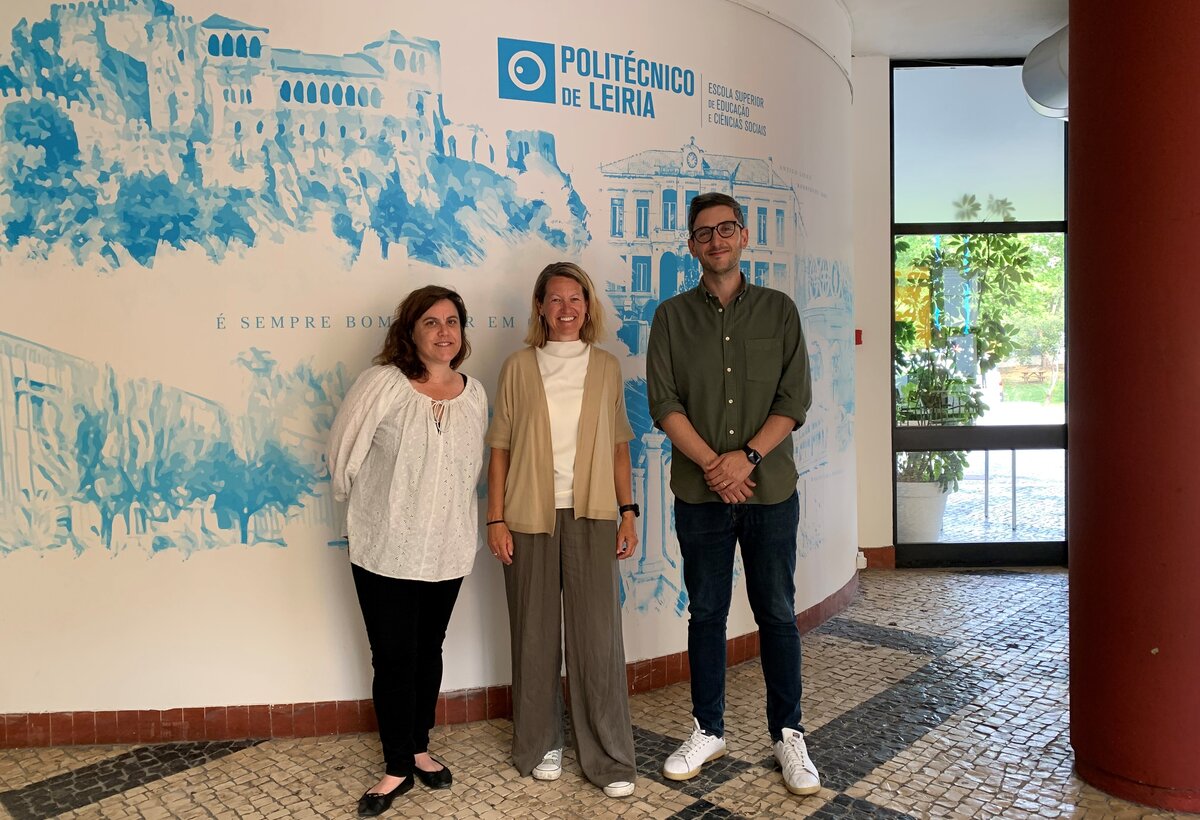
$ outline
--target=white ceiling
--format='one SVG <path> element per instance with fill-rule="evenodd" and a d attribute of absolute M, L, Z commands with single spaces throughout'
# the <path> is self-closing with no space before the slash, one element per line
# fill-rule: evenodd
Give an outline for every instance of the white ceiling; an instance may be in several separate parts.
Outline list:
<path fill-rule="evenodd" d="M 882 55 L 898 59 L 999 57 L 1025 57 L 1035 45 L 1068 23 L 1068 0 L 841 0 L 850 13 L 853 25 L 852 52 L 855 56 Z"/>

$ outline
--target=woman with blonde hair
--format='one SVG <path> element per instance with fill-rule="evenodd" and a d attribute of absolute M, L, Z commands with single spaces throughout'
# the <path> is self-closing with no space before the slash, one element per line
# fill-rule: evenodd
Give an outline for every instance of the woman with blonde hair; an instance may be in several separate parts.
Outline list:
<path fill-rule="evenodd" d="M 563 702 L 560 677 L 563 624 L 573 732 L 579 764 L 585 776 L 612 798 L 633 794 L 636 769 L 628 700 L 616 560 L 631 557 L 638 542 L 629 445 L 633 435 L 626 415 L 622 377 L 617 357 L 594 346 L 604 333 L 602 308 L 589 275 L 576 264 L 561 261 L 547 266 L 535 281 L 526 347 L 509 357 L 501 368 L 492 423 L 485 440 L 491 451 L 488 473 L 487 535 L 490 550 L 503 563 L 510 622 L 513 676 L 513 761 L 520 774 L 555 781 L 562 772 Z"/>

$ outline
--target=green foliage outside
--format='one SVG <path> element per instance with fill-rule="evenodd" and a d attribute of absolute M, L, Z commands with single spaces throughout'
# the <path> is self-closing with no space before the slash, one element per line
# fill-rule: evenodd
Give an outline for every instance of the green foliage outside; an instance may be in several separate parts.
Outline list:
<path fill-rule="evenodd" d="M 1002 365 L 1018 364 L 1045 375 L 1043 382 L 1004 384 L 1004 400 L 1061 401 L 1062 385 L 1059 369 L 1063 343 L 1064 319 L 1063 235 L 1059 234 L 963 234 L 895 237 L 895 274 L 896 278 L 894 368 L 897 425 L 970 425 L 987 411 L 974 372 L 964 372 L 963 361 L 974 358 L 983 383 Z M 896 455 L 899 481 L 937 481 L 944 490 L 956 490 L 968 460 L 966 452 L 903 452 Z M 969 193 L 954 203 L 957 219 L 967 222 L 1016 221 L 1011 201 L 989 196 L 985 203 Z"/>
<path fill-rule="evenodd" d="M 1039 386 L 1042 391 L 1022 400 L 1062 404 L 1064 391 L 1061 369 L 1065 340 L 1065 317 L 1064 234 L 1036 234 L 1026 236 L 1030 249 L 1032 277 L 1021 289 L 1012 316 L 1013 323 L 1018 327 L 1013 355 L 1019 364 L 1036 366 L 1045 376 Z M 1005 400 L 1009 400 L 1006 385 Z"/>
<path fill-rule="evenodd" d="M 1053 234 L 907 236 L 895 237 L 896 319 L 912 321 L 918 336 L 902 349 L 912 350 L 919 346 L 944 349 L 965 331 L 962 326 L 946 323 L 931 328 L 930 305 L 946 306 L 945 273 L 954 270 L 977 289 L 974 298 L 972 333 L 979 356 L 979 368 L 984 377 L 1003 362 L 1037 366 L 1047 374 L 1039 401 L 1052 402 L 1054 394 L 1061 394 L 1059 364 L 1063 353 L 1065 322 L 1064 234 Z M 984 205 L 970 194 L 955 202 L 956 218 L 965 221 L 1015 221 L 1015 215 L 1008 200 L 989 197 Z"/>
<path fill-rule="evenodd" d="M 1035 383 L 1005 382 L 1002 387 L 1003 401 L 1008 402 L 1039 402 L 1048 403 L 1045 398 L 1046 388 L 1043 384 Z M 1056 384 L 1048 400 L 1049 404 L 1063 404 L 1065 399 L 1065 385 L 1060 379 Z"/>

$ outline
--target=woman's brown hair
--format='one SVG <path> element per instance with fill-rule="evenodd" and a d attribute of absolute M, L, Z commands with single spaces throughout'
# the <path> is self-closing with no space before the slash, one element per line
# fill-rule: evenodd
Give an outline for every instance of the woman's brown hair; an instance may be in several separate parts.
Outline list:
<path fill-rule="evenodd" d="M 395 364 L 407 378 L 421 380 L 428 375 L 426 366 L 420 359 L 413 338 L 413 331 L 420 318 L 439 301 L 448 300 L 455 306 L 459 321 L 461 344 L 460 350 L 450 363 L 451 369 L 456 369 L 470 354 L 470 346 L 466 336 L 467 312 L 462 297 L 453 290 L 438 285 L 428 285 L 414 290 L 406 296 L 396 309 L 382 351 L 373 359 L 376 365 Z"/>

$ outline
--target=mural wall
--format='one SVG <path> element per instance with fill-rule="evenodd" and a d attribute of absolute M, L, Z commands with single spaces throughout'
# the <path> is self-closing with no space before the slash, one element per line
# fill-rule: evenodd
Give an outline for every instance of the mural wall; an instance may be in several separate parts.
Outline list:
<path fill-rule="evenodd" d="M 813 556 L 854 553 L 853 378 L 846 138 L 850 89 L 833 61 L 791 30 L 722 0 L 687 5 L 687 16 L 725 23 L 732 40 L 680 27 L 667 5 L 567 23 L 545 2 L 517 4 L 520 16 L 481 3 L 469 20 L 433 9 L 350 2 L 307 16 L 278 4 L 112 0 L 53 4 L 19 0 L 0 15 L 0 171 L 0 621 L 33 629 L 0 637 L 6 657 L 20 660 L 0 677 L 0 712 L 124 705 L 262 702 L 365 696 L 364 652 L 323 454 L 325 437 L 344 392 L 380 345 L 395 305 L 410 288 L 437 281 L 465 294 L 475 354 L 464 367 L 493 389 L 499 362 L 521 344 L 533 277 L 549 260 L 577 259 L 601 287 L 617 333 L 605 345 L 622 359 L 634 439 L 635 493 L 645 511 L 640 552 L 621 567 L 630 659 L 682 649 L 687 603 L 671 521 L 670 444 L 651 424 L 645 402 L 644 354 L 651 319 L 659 302 L 698 283 L 699 269 L 686 248 L 686 207 L 699 192 L 724 191 L 742 202 L 751 241 L 741 263 L 747 279 L 794 296 L 808 337 L 816 400 L 808 422 L 795 437 L 802 503 L 801 570 L 826 566 Z M 508 680 L 500 575 L 483 552 L 452 627 L 446 689 Z M 34 645 L 60 621 L 73 625 L 54 639 L 87 648 L 101 669 L 93 692 L 59 681 L 68 664 Z M 159 668 L 129 696 L 120 663 L 150 652 Z M 801 583 L 813 603 L 846 581 L 845 574 Z M 146 595 L 160 601 L 155 625 L 137 603 Z M 251 643 L 272 648 L 246 669 Z"/>

